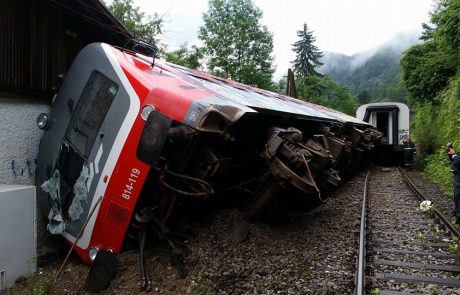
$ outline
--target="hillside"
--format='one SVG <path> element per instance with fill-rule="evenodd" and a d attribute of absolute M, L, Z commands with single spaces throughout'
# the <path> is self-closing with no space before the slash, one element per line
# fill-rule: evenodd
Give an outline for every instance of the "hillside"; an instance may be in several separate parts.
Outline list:
<path fill-rule="evenodd" d="M 398 101 L 407 102 L 406 93 L 400 82 L 400 66 L 399 62 L 402 52 L 412 45 L 418 43 L 419 32 L 407 32 L 405 33 L 400 33 L 390 40 L 376 48 L 349 56 L 343 54 L 330 52 L 325 52 L 322 62 L 325 64 L 320 68 L 320 72 L 328 75 L 333 81 L 346 87 L 350 90 L 351 94 L 359 97 L 362 103 L 370 101 Z"/>

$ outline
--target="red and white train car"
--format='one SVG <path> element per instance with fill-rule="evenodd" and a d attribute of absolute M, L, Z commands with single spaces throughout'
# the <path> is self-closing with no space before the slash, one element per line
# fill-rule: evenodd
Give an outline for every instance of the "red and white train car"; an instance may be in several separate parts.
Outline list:
<path fill-rule="evenodd" d="M 42 114 L 37 121 L 40 127 L 46 130 L 40 146 L 36 177 L 38 201 L 49 220 L 48 229 L 53 233 L 62 234 L 69 243 L 75 243 L 75 251 L 89 264 L 101 248 L 118 255 L 130 225 L 140 229 L 145 223 L 152 223 L 161 231 L 181 202 L 207 198 L 220 191 L 228 191 L 239 186 L 252 190 L 253 206 L 244 208 L 244 217 L 248 222 L 255 218 L 275 192 L 288 186 L 305 194 L 306 198 L 317 195 L 323 188 L 339 184 L 342 172 L 357 165 L 362 155 L 379 136 L 370 124 L 334 110 L 157 60 L 131 51 L 113 47 L 107 44 L 95 43 L 89 45 L 81 51 L 68 72 L 53 102 L 51 114 Z"/>

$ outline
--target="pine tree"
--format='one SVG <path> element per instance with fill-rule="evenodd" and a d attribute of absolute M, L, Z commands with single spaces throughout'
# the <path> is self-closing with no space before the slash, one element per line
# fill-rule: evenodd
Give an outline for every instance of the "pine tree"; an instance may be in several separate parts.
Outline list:
<path fill-rule="evenodd" d="M 305 22 L 302 30 L 297 31 L 297 35 L 300 39 L 291 46 L 293 46 L 293 50 L 296 54 L 296 58 L 292 62 L 294 70 L 298 77 L 306 77 L 314 75 L 321 76 L 316 70 L 317 67 L 323 65 L 319 60 L 323 55 L 321 51 L 313 44 L 317 39 L 313 36 L 313 32 L 309 30 L 307 25 Z"/>

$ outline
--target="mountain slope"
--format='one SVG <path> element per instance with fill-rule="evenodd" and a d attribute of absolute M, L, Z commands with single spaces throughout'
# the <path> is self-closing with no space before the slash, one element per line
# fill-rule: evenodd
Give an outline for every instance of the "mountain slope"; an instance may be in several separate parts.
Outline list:
<path fill-rule="evenodd" d="M 373 101 L 406 101 L 406 93 L 404 89 L 400 84 L 400 66 L 399 62 L 402 52 L 410 46 L 417 43 L 419 34 L 418 32 L 399 33 L 393 38 L 375 49 L 362 52 L 349 56 L 343 54 L 330 52 L 325 52 L 322 62 L 325 64 L 319 69 L 321 73 L 326 74 L 336 83 L 346 86 L 352 94 L 359 97 L 362 103 Z"/>

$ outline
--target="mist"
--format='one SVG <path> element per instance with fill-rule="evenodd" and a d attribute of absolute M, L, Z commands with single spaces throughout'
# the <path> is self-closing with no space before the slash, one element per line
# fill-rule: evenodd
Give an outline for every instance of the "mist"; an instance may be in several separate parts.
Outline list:
<path fill-rule="evenodd" d="M 389 54 L 394 54 L 401 55 L 407 48 L 420 42 L 421 30 L 412 30 L 398 33 L 393 37 L 385 42 L 373 48 L 351 55 L 351 56 L 339 53 L 331 52 L 324 52 L 324 56 L 321 60 L 324 64 L 319 68 L 319 72 L 325 74 L 338 71 L 345 72 L 352 72 L 363 65 L 368 60 L 374 56 L 377 52 L 385 52 Z"/>

